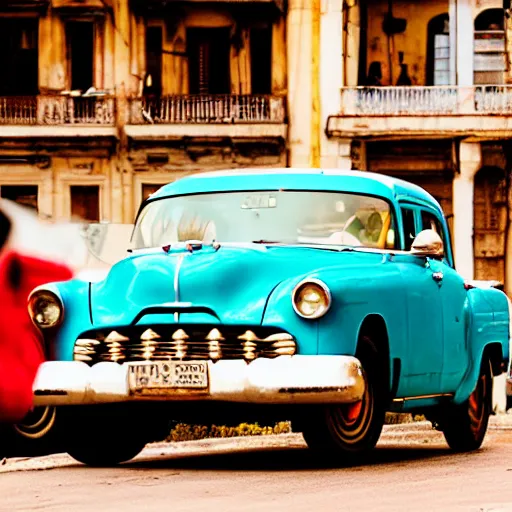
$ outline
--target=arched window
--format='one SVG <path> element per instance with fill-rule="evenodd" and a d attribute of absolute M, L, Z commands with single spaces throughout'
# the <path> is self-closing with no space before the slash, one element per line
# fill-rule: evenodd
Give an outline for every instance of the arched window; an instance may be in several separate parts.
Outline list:
<path fill-rule="evenodd" d="M 450 57 L 449 24 L 449 16 L 445 13 L 432 18 L 428 24 L 426 72 L 427 85 L 450 85 Z"/>
<path fill-rule="evenodd" d="M 474 44 L 474 83 L 477 85 L 495 85 L 504 83 L 504 73 L 506 69 L 505 41 L 504 18 L 504 10 L 499 8 L 483 10 L 476 18 L 474 24 L 474 33 L 475 37 Z"/>

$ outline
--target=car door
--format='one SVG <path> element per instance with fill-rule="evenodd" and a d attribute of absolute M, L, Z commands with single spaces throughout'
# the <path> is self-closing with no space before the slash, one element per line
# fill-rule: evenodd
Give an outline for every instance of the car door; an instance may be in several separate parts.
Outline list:
<path fill-rule="evenodd" d="M 396 260 L 401 272 L 406 289 L 407 301 L 407 310 L 403 316 L 408 341 L 407 360 L 402 362 L 402 374 L 404 382 L 400 389 L 410 397 L 439 393 L 441 388 L 441 376 L 443 361 L 443 310 L 440 298 L 440 289 L 432 268 L 426 259 L 410 255 L 404 255 Z M 414 205 L 402 205 L 401 210 L 404 233 L 404 249 L 409 251 L 414 238 L 420 229 L 419 208 Z"/>
<path fill-rule="evenodd" d="M 443 393 L 454 392 L 461 380 L 467 367 L 468 355 L 466 341 L 466 329 L 464 309 L 467 296 L 467 291 L 464 286 L 464 280 L 450 264 L 448 258 L 441 260 L 430 260 L 429 262 L 432 272 L 436 273 L 443 313 L 443 337 L 444 341 L 443 362 L 441 385 Z M 443 240 L 446 250 L 450 242 L 446 227 L 435 212 L 422 208 L 420 212 L 421 218 L 421 229 L 434 229 Z"/>

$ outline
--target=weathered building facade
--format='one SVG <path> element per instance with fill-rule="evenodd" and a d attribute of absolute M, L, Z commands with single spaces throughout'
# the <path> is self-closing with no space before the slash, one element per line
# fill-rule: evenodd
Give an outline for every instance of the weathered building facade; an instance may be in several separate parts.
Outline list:
<path fill-rule="evenodd" d="M 419 2 L 408 0 L 328 0 L 320 9 L 320 26 L 331 32 L 321 35 L 321 68 L 328 69 L 338 62 L 338 72 L 319 76 L 320 122 L 326 132 L 318 140 L 319 162 L 324 165 L 373 171 L 405 178 L 426 188 L 439 200 L 448 215 L 454 241 L 457 268 L 466 278 L 496 279 L 506 283 L 508 292 L 512 290 L 512 240 L 510 231 L 509 182 L 512 100 L 512 71 L 510 66 L 512 29 L 509 7 L 500 0 L 426 0 Z M 335 15 L 338 24 L 336 28 L 331 20 Z"/>
<path fill-rule="evenodd" d="M 287 106 L 285 8 L 278 0 L 245 2 L 134 0 L 5 0 L 0 3 L 0 70 L 0 195 L 37 207 L 42 215 L 62 219 L 75 217 L 93 221 L 131 222 L 141 200 L 160 185 L 194 171 L 245 166 L 286 166 Z"/>
<path fill-rule="evenodd" d="M 36 206 L 43 216 L 130 223 L 141 200 L 162 184 L 193 172 L 223 168 L 300 166 L 353 168 L 398 176 L 421 185 L 439 199 L 450 219 L 458 269 L 467 277 L 504 280 L 512 293 L 512 247 L 509 181 L 512 98 L 512 17 L 502 0 L 204 0 L 3 0 L 0 4 L 0 195 Z"/>

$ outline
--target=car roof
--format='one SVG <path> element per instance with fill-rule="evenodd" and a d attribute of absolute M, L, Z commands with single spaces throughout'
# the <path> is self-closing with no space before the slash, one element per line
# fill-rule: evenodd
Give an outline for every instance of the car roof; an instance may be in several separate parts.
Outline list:
<path fill-rule="evenodd" d="M 179 195 L 247 190 L 300 190 L 337 191 L 351 193 L 362 193 L 374 195 L 390 200 L 413 200 L 433 207 L 441 212 L 441 207 L 434 197 L 420 187 L 403 180 L 380 174 L 357 170 L 284 168 L 275 169 L 248 168 L 250 169 L 215 171 L 199 173 L 188 176 L 163 186 L 150 196 L 150 200 Z"/>

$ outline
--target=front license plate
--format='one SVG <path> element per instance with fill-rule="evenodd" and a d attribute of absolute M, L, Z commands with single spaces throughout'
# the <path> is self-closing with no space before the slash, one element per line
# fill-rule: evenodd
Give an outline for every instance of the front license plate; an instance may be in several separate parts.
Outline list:
<path fill-rule="evenodd" d="M 168 394 L 182 390 L 192 391 L 202 393 L 208 392 L 209 385 L 207 361 L 184 362 L 172 361 L 160 361 L 148 363 L 130 363 L 128 367 L 128 381 L 130 392 L 136 394 L 151 395 Z"/>

